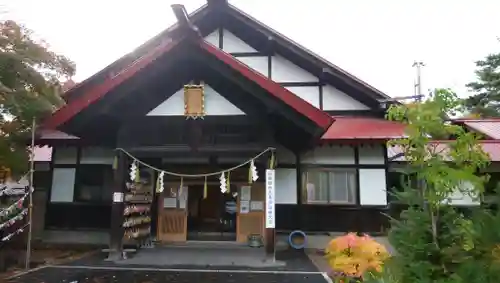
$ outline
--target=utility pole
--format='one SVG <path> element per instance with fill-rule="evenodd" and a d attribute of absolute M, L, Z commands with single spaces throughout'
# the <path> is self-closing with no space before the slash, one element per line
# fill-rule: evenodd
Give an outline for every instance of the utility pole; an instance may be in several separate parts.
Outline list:
<path fill-rule="evenodd" d="M 425 64 L 421 61 L 414 61 L 413 65 L 411 66 L 414 67 L 416 70 L 416 80 L 414 86 L 414 94 L 416 98 L 416 101 L 419 102 L 421 101 L 423 96 L 421 86 L 421 68 L 425 66 Z"/>

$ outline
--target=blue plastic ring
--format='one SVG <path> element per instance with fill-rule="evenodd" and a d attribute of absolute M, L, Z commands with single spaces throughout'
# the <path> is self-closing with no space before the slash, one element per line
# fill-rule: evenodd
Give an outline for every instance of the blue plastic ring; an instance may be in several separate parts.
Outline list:
<path fill-rule="evenodd" d="M 302 231 L 298 230 L 295 230 L 289 234 L 288 240 L 289 244 L 292 248 L 297 250 L 306 248 L 307 240 L 306 234 Z M 302 236 L 304 240 L 302 244 L 298 245 L 293 242 L 293 238 L 298 235 Z"/>

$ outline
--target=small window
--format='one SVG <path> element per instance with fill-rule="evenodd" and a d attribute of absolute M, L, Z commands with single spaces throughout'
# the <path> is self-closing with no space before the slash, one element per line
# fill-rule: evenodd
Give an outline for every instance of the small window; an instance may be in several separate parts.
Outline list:
<path fill-rule="evenodd" d="M 112 166 L 108 165 L 81 165 L 78 167 L 77 178 L 77 184 L 75 194 L 75 201 L 82 202 L 104 202 L 109 203 L 112 198 L 113 174 Z"/>
<path fill-rule="evenodd" d="M 351 169 L 308 169 L 303 174 L 303 203 L 310 204 L 352 204 L 356 203 L 356 171 Z"/>
<path fill-rule="evenodd" d="M 51 193 L 50 200 L 52 202 L 73 202 L 73 196 L 75 181 L 75 168 L 54 168 L 53 172 Z"/>
<path fill-rule="evenodd" d="M 69 165 L 76 164 L 77 162 L 77 153 L 78 151 L 76 147 L 56 147 L 54 151 L 54 156 L 53 158 L 54 164 Z"/>

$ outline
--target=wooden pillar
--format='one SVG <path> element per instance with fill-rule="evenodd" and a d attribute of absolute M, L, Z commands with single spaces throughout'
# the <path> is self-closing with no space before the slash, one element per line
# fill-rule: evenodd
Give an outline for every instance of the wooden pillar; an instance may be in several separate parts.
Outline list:
<path fill-rule="evenodd" d="M 294 230 L 303 230 L 303 227 L 305 222 L 304 220 L 303 205 L 302 198 L 303 200 L 302 189 L 303 184 L 302 177 L 301 156 L 301 152 L 295 152 L 296 174 L 296 193 L 297 203 L 295 213 L 294 215 L 298 221 L 294 222 L 295 224 Z"/>
<path fill-rule="evenodd" d="M 126 190 L 127 162 L 125 154 L 121 151 L 116 151 L 116 161 L 114 170 L 113 199 L 111 213 L 111 220 L 110 239 L 108 260 L 118 260 L 123 259 L 123 243 L 124 231 L 123 227 L 124 217 L 124 194 Z"/>
<path fill-rule="evenodd" d="M 265 247 L 266 255 L 274 260 L 275 258 L 275 221 L 275 169 L 267 169 L 266 172 L 266 183 L 265 187 L 266 197 L 265 225 L 265 232 L 266 236 Z"/>

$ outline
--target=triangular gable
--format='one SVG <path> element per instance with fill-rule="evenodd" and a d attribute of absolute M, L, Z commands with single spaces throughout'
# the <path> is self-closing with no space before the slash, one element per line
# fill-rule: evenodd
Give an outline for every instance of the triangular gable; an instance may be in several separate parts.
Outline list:
<path fill-rule="evenodd" d="M 61 108 L 57 111 L 44 122 L 44 127 L 55 129 L 72 119 L 73 117 L 117 87 L 135 75 L 141 70 L 157 59 L 170 51 L 176 46 L 180 44 L 185 39 L 179 39 L 164 43 L 123 69 L 114 76 L 106 79 L 100 84 L 90 89 L 85 93 Z M 324 131 L 330 126 L 333 121 L 332 117 L 325 112 L 316 108 L 283 87 L 268 78 L 263 76 L 237 60 L 230 55 L 213 46 L 202 39 L 197 39 L 197 43 L 200 48 L 213 56 L 250 81 L 254 82 L 268 93 L 309 120 Z"/>
<path fill-rule="evenodd" d="M 258 51 L 252 47 L 244 41 L 226 29 L 222 29 L 221 31 L 217 29 L 205 37 L 206 41 L 216 46 L 219 46 L 220 34 L 222 34 L 222 39 L 223 39 L 222 43 L 223 51 L 230 53 L 252 53 Z"/>
<path fill-rule="evenodd" d="M 218 116 L 241 115 L 245 115 L 245 113 L 208 85 L 204 85 L 205 116 Z M 184 116 L 184 89 L 182 88 L 146 114 L 146 116 Z"/>
<path fill-rule="evenodd" d="M 388 96 L 366 83 L 310 51 L 283 35 L 230 4 L 224 4 L 222 8 L 228 13 L 249 24 L 254 28 L 267 34 L 274 39 L 294 52 L 300 53 L 303 58 L 312 62 L 321 68 L 326 69 L 326 76 L 332 80 L 339 79 L 344 80 L 346 84 L 355 88 L 359 92 L 365 93 L 376 100 L 389 98 Z M 169 36 L 180 26 L 176 23 L 159 34 L 141 46 L 132 53 L 121 58 L 95 75 L 74 87 L 65 97 L 70 101 L 75 96 L 79 96 L 84 89 L 90 84 L 94 84 L 98 81 L 102 80 L 111 74 L 118 72 L 122 67 L 130 64 L 139 57 L 148 53 L 164 39 Z M 221 4 L 214 5 L 210 8 L 210 4 L 206 5 L 189 14 L 189 18 L 194 23 L 199 22 L 208 16 L 213 15 L 212 12 L 218 9 Z M 218 32 L 211 30 L 206 40 L 218 47 L 219 36 Z M 242 50 L 237 51 L 223 50 L 227 52 L 246 52 Z M 247 48 L 252 48 L 248 44 L 244 43 Z M 217 13 L 218 17 L 222 15 Z"/>

